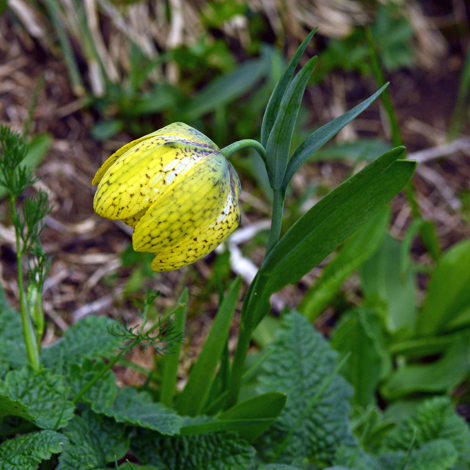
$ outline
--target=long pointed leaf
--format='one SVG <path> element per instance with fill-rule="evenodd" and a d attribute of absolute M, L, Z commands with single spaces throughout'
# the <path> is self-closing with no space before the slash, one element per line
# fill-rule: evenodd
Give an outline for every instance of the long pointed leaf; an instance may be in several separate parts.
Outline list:
<path fill-rule="evenodd" d="M 207 339 L 197 361 L 192 368 L 188 381 L 183 391 L 176 401 L 175 407 L 180 415 L 186 415 L 193 416 L 199 413 L 202 409 L 210 390 L 211 383 L 216 368 L 222 353 L 228 334 L 231 322 L 236 305 L 241 284 L 241 278 L 237 277 L 230 287 L 220 306 Z"/>
<path fill-rule="evenodd" d="M 266 146 L 266 163 L 269 179 L 273 189 L 281 186 L 288 163 L 292 136 L 303 96 L 309 79 L 317 62 L 317 57 L 315 56 L 305 65 L 290 84 L 283 99 L 275 122 L 268 139 Z"/>
<path fill-rule="evenodd" d="M 313 132 L 296 150 L 289 161 L 282 185 L 283 192 L 285 191 L 292 177 L 303 164 L 307 161 L 309 157 L 362 112 L 384 91 L 388 84 L 386 84 L 370 97 L 359 105 L 342 115 Z"/>
<path fill-rule="evenodd" d="M 405 148 L 399 147 L 386 153 L 330 193 L 300 218 L 282 238 L 268 256 L 257 275 L 248 308 L 252 315 L 254 327 L 269 310 L 269 296 L 288 284 L 296 282 L 343 242 L 362 225 L 373 216 L 403 188 L 415 170 L 416 163 L 411 161 L 396 161 L 404 152 Z"/>
<path fill-rule="evenodd" d="M 277 116 L 284 94 L 299 62 L 301 57 L 305 51 L 307 46 L 317 29 L 316 27 L 305 39 L 299 47 L 285 69 L 281 77 L 277 83 L 270 97 L 263 119 L 261 131 L 261 142 L 264 147 L 266 147 L 267 141 Z"/>

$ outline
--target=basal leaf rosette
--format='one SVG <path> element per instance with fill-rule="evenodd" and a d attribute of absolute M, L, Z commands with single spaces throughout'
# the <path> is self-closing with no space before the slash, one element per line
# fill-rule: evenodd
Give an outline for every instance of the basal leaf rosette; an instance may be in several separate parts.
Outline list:
<path fill-rule="evenodd" d="M 105 161 L 93 180 L 93 184 L 98 186 L 94 201 L 94 211 L 102 217 L 121 220 L 134 229 L 132 240 L 134 249 L 140 252 L 150 252 L 156 255 L 150 267 L 155 271 L 168 271 L 177 269 L 192 263 L 205 256 L 219 245 L 233 232 L 240 222 L 238 200 L 241 188 L 238 176 L 230 163 L 213 142 L 197 130 L 183 123 L 174 123 L 125 145 Z"/>

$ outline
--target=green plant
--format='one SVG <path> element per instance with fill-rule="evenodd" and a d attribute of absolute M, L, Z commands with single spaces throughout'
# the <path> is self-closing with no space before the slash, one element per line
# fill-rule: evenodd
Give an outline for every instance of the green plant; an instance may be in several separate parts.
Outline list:
<path fill-rule="evenodd" d="M 342 261 L 324 277 L 321 285 L 328 291 L 335 290 L 346 273 L 358 265 L 351 254 L 373 236 L 376 250 L 382 245 L 374 223 L 384 227 L 388 216 L 382 209 L 405 185 L 415 170 L 415 162 L 401 160 L 404 148 L 393 148 L 339 186 L 298 219 L 281 238 L 284 200 L 292 176 L 312 154 L 378 97 L 384 87 L 359 106 L 310 134 L 291 154 L 290 145 L 305 88 L 316 63 L 314 57 L 295 75 L 295 70 L 314 32 L 304 41 L 280 77 L 268 103 L 261 128 L 261 142 L 241 141 L 220 150 L 225 157 L 248 145 L 260 150 L 273 194 L 273 216 L 264 261 L 244 297 L 240 315 L 240 327 L 234 359 L 230 361 L 227 344 L 231 322 L 238 303 L 241 282 L 238 277 L 227 286 L 219 286 L 220 302 L 211 330 L 181 392 L 175 388 L 188 302 L 188 290 L 183 291 L 174 310 L 162 315 L 148 330 L 148 312 L 157 294 L 150 291 L 144 302 L 142 328 L 132 329 L 106 317 L 88 317 L 69 328 L 62 339 L 48 347 L 40 348 L 40 321 L 30 322 L 29 317 L 40 319 L 41 290 L 39 283 L 37 302 L 25 303 L 21 256 L 38 255 L 40 222 L 47 210 L 44 196 L 23 205 L 24 218 L 13 217 L 18 241 L 18 275 L 21 297 L 21 315 L 3 303 L 0 312 L 0 383 L 1 423 L 0 468 L 37 468 L 41 465 L 62 469 L 134 468 L 140 464 L 146 469 L 237 469 L 404 468 L 451 468 L 469 463 L 470 433 L 445 397 L 426 402 L 409 418 L 394 420 L 394 427 L 382 425 L 380 414 L 369 413 L 371 422 L 350 422 L 350 397 L 369 398 L 371 389 L 362 387 L 356 392 L 338 373 L 347 369 L 354 380 L 355 351 L 338 362 L 339 356 L 299 312 L 286 312 L 271 344 L 248 366 L 247 352 L 255 329 L 270 311 L 270 296 L 290 283 L 296 282 L 352 235 Z M 160 387 L 118 388 L 112 368 L 138 345 L 162 353 Z M 24 153 L 20 137 L 4 128 L 2 146 L 2 183 L 9 191 L 13 212 L 17 211 L 17 198 L 32 182 L 31 174 L 20 166 Z M 367 336 L 367 345 L 374 345 L 372 328 L 360 328 L 364 314 L 357 314 L 356 330 Z M 405 318 L 392 316 L 392 326 L 398 332 Z M 444 309 L 442 321 L 448 322 L 451 315 Z M 367 430 L 357 437 L 354 432 L 362 426 Z M 43 281 L 45 270 L 35 271 Z M 409 430 L 418 427 L 415 437 Z"/>

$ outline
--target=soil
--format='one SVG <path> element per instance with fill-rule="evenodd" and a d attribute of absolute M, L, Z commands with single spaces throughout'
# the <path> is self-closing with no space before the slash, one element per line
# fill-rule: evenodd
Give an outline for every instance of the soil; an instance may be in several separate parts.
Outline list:
<path fill-rule="evenodd" d="M 91 180 L 102 162 L 115 150 L 131 139 L 125 133 L 106 143 L 99 143 L 92 138 L 90 131 L 99 116 L 91 110 L 83 107 L 71 91 L 66 68 L 60 57 L 45 51 L 35 42 L 14 30 L 8 22 L 0 17 L 0 121 L 20 131 L 26 118 L 34 89 L 40 77 L 44 77 L 44 86 L 40 94 L 29 135 L 48 133 L 53 139 L 50 150 L 36 172 L 40 179 L 36 186 L 49 192 L 54 209 L 47 219 L 43 234 L 44 247 L 53 259 L 44 294 L 44 307 L 48 321 L 44 344 L 52 343 L 74 321 L 88 314 L 103 314 L 133 322 L 140 321 L 137 315 L 138 301 L 149 286 L 163 293 L 157 300 L 157 308 L 162 311 L 174 305 L 186 281 L 190 280 L 190 298 L 196 307 L 191 309 L 189 336 L 193 338 L 186 346 L 188 353 L 187 368 L 202 343 L 215 310 L 216 298 L 211 296 L 201 304 L 194 301 L 211 272 L 212 255 L 183 270 L 144 277 L 140 291 L 127 293 L 130 277 L 135 275 L 134 267 L 123 267 L 119 256 L 130 244 L 130 235 L 120 225 L 95 215 L 92 208 L 94 190 Z M 443 144 L 458 90 L 460 69 L 463 59 L 461 50 L 457 48 L 451 50 L 441 64 L 429 70 L 418 68 L 396 72 L 387 76 L 408 151 L 413 152 Z M 460 193 L 470 191 L 470 153 L 458 152 L 423 164 L 426 173 L 417 172 L 414 181 L 423 216 L 435 222 L 441 244 L 445 248 L 470 235 L 468 220 L 458 206 Z M 0 204 L 0 279 L 10 301 L 17 306 L 16 263 L 8 204 L 4 199 Z M 339 84 L 345 91 L 344 105 L 347 110 L 366 97 L 376 87 L 372 79 L 367 80 L 352 73 L 333 73 L 325 83 L 315 86 L 324 103 L 332 103 Z M 353 168 L 352 164 L 330 163 L 307 164 L 302 171 L 314 180 L 329 188 L 336 187 Z M 376 105 L 359 117 L 352 130 L 358 135 L 384 137 L 384 117 Z M 392 234 L 401 238 L 411 220 L 405 196 L 401 194 L 393 201 L 394 215 Z M 293 308 L 298 302 L 301 294 L 318 274 L 318 269 L 299 283 L 280 292 L 285 304 Z M 326 122 L 335 111 L 328 107 L 320 112 L 312 111 L 312 122 Z M 418 262 L 431 263 L 418 239 L 412 248 Z M 121 372 L 121 382 L 137 383 L 143 378 L 134 372 Z M 328 334 L 332 311 L 328 310 L 317 324 Z M 251 205 L 242 223 L 262 218 L 255 206 Z M 151 354 L 134 355 L 133 360 L 149 367 L 153 364 Z M 253 261 L 258 262 L 261 253 L 259 248 L 252 253 Z M 294 194 L 301 193 L 302 184 L 295 183 Z M 307 99 L 315 103 L 316 98 L 309 92 Z M 252 182 L 242 183 L 247 189 Z M 237 327 L 235 323 L 233 330 L 234 339 Z M 210 315 L 195 315 L 200 311 Z"/>

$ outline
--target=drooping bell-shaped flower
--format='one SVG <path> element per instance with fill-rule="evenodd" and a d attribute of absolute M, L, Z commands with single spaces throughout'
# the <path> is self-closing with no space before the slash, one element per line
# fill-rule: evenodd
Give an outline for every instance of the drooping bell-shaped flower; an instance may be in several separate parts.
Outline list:
<path fill-rule="evenodd" d="M 150 267 L 155 271 L 170 271 L 192 263 L 210 253 L 233 232 L 240 222 L 238 200 L 240 192 L 240 182 L 231 164 L 212 141 L 194 128 L 182 123 L 174 123 L 124 146 L 106 160 L 93 179 L 93 184 L 98 186 L 94 199 L 94 211 L 102 217 L 121 220 L 134 228 L 132 240 L 134 249 L 140 252 L 150 252 L 156 255 Z"/>

